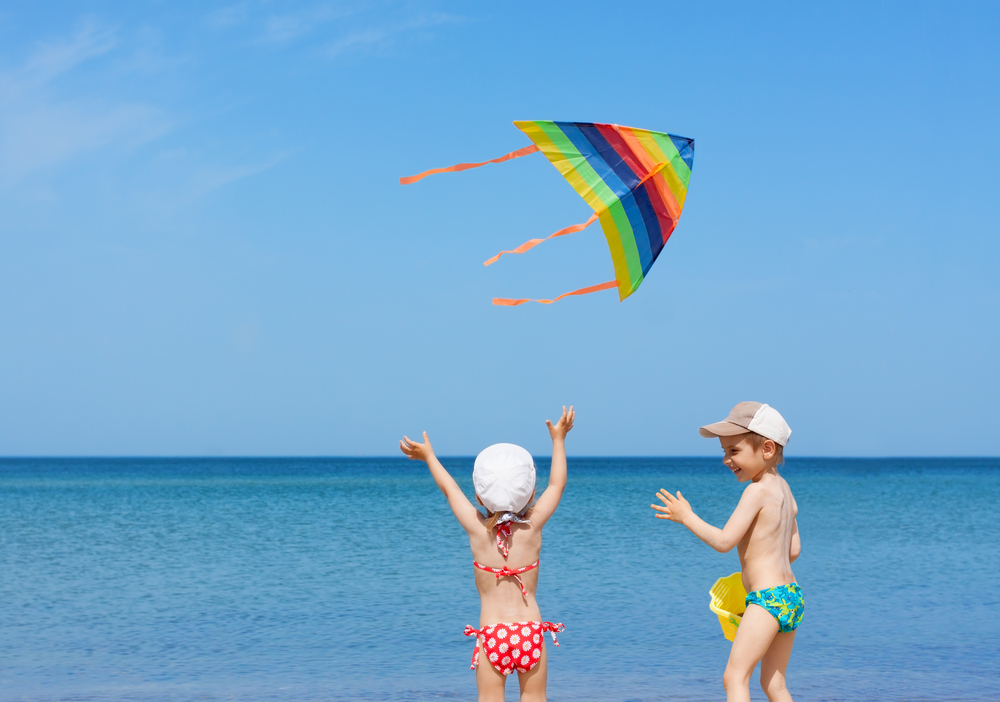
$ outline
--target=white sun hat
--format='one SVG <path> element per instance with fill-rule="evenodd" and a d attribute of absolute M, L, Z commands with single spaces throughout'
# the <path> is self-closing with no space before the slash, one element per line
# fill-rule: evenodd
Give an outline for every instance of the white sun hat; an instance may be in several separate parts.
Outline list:
<path fill-rule="evenodd" d="M 790 428 L 778 411 L 766 404 L 755 402 L 747 401 L 738 403 L 731 411 L 728 417 L 723 421 L 701 427 L 699 431 L 700 435 L 707 438 L 723 436 L 732 436 L 750 432 L 756 433 L 782 446 L 786 446 L 792 432 Z"/>
<path fill-rule="evenodd" d="M 473 473 L 473 481 L 476 494 L 490 512 L 509 512 L 518 513 L 527 506 L 535 490 L 536 472 L 532 457 L 527 450 L 519 446 L 507 443 L 499 443 L 486 448 L 476 457 Z"/>

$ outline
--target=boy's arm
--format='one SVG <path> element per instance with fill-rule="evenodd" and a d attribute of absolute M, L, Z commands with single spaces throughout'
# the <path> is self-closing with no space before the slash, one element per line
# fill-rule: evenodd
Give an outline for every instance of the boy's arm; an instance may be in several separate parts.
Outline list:
<path fill-rule="evenodd" d="M 656 517 L 681 523 L 694 533 L 698 538 L 717 551 L 725 553 L 737 545 L 746 533 L 761 507 L 760 492 L 755 485 L 751 484 L 744 491 L 740 501 L 724 528 L 720 529 L 709 524 L 695 514 L 687 500 L 678 492 L 676 497 L 661 489 L 656 496 L 663 502 L 663 506 L 651 505 L 654 510 L 661 512 Z"/>
<path fill-rule="evenodd" d="M 531 522 L 539 528 L 551 517 L 558 505 L 567 481 L 567 462 L 565 448 L 565 436 L 573 427 L 575 412 L 572 406 L 567 410 L 564 405 L 561 417 L 555 425 L 547 419 L 546 421 L 553 443 L 549 485 L 536 502 L 531 512 Z"/>
<path fill-rule="evenodd" d="M 790 543 L 789 562 L 794 562 L 799 557 L 801 550 L 800 538 L 797 523 L 797 519 L 793 519 L 793 525 Z"/>
<path fill-rule="evenodd" d="M 439 461 L 434 453 L 430 442 L 427 433 L 423 432 L 424 444 L 409 440 L 405 435 L 400 444 L 401 451 L 411 460 L 423 460 L 427 465 L 431 474 L 439 488 L 445 495 L 454 514 L 465 530 L 470 533 L 475 529 L 482 529 L 481 515 L 468 499 L 457 483 Z"/>

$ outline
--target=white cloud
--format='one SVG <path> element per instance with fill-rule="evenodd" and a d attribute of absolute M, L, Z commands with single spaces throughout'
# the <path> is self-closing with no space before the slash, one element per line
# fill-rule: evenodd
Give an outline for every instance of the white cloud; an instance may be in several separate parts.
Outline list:
<path fill-rule="evenodd" d="M 281 13 L 267 12 L 272 4 L 258 0 L 255 2 L 240 2 L 215 10 L 206 17 L 206 24 L 213 29 L 228 29 L 250 23 L 256 36 L 252 43 L 275 44 L 284 44 L 308 35 L 321 26 L 334 20 L 343 18 L 352 14 L 354 10 L 344 2 L 336 3 L 323 3 L 305 7 L 300 7 L 294 12 Z"/>
<path fill-rule="evenodd" d="M 378 44 L 384 41 L 391 35 L 387 30 L 370 29 L 350 34 L 336 41 L 329 44 L 325 49 L 324 53 L 331 58 L 369 45 Z"/>
<path fill-rule="evenodd" d="M 288 42 L 311 33 L 314 29 L 331 21 L 345 17 L 351 14 L 350 10 L 329 5 L 321 5 L 302 12 L 277 16 L 271 16 L 264 21 L 263 32 L 263 39 L 265 43 L 279 44 Z"/>
<path fill-rule="evenodd" d="M 151 140 L 169 131 L 171 124 L 157 108 L 141 104 L 101 105 L 85 101 L 48 104 L 43 102 L 23 101 L 19 104 L 5 105 L 0 110 L 0 171 L 5 182 L 9 183 L 39 169 L 64 162 L 86 152 L 117 143 L 126 147 L 134 147 Z"/>
<path fill-rule="evenodd" d="M 247 24 L 254 28 L 249 31 L 256 35 L 252 42 L 273 45 L 284 45 L 316 33 L 324 26 L 334 21 L 364 14 L 366 8 L 364 3 L 342 1 L 334 3 L 328 2 L 301 8 L 294 12 L 265 14 L 270 3 L 257 0 L 257 2 L 243 2 L 228 6 L 212 13 L 207 20 L 208 25 L 218 29 L 225 29 Z M 468 18 L 442 13 L 430 13 L 407 21 L 373 26 L 348 33 L 340 38 L 326 44 L 320 52 L 329 58 L 367 47 L 389 45 L 399 34 L 440 25 L 467 22 Z M 398 10 L 393 10 L 383 7 L 377 12 L 382 18 L 390 14 L 398 14 Z"/>
<path fill-rule="evenodd" d="M 373 28 L 352 33 L 328 44 L 323 50 L 323 54 L 331 58 L 367 47 L 388 45 L 397 36 L 412 31 L 447 24 L 461 23 L 468 20 L 464 17 L 440 13 L 435 13 L 427 16 L 420 17 L 404 22 L 380 28 Z"/>
<path fill-rule="evenodd" d="M 218 9 L 209 14 L 206 20 L 206 24 L 210 27 L 218 29 L 228 28 L 239 25 L 245 22 L 249 16 L 250 10 L 247 2 L 242 2 Z"/>
<path fill-rule="evenodd" d="M 111 51 L 116 45 L 114 31 L 108 27 L 102 27 L 91 21 L 86 21 L 76 33 L 68 40 L 46 43 L 39 43 L 35 51 L 20 69 L 4 77 L 4 82 L 26 86 L 43 84 L 72 69 L 85 60 Z"/>
<path fill-rule="evenodd" d="M 130 149 L 154 139 L 171 130 L 171 120 L 158 108 L 148 104 L 129 102 L 111 102 L 94 97 L 60 98 L 54 84 L 85 62 L 112 51 L 117 45 L 113 29 L 88 22 L 66 40 L 40 44 L 21 66 L 0 74 L 0 184 L 9 185 L 36 171 L 68 161 L 84 153 L 116 144 Z"/>
<path fill-rule="evenodd" d="M 197 197 L 244 178 L 255 175 L 270 169 L 282 161 L 288 156 L 288 152 L 281 151 L 266 159 L 258 162 L 236 166 L 223 165 L 203 166 L 194 174 L 191 182 L 193 195 Z"/>

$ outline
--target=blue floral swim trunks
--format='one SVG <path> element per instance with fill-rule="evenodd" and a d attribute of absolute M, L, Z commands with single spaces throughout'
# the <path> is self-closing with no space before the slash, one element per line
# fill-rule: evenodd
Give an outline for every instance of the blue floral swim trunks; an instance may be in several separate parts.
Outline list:
<path fill-rule="evenodd" d="M 804 601 L 801 589 L 795 582 L 788 584 L 752 592 L 747 595 L 745 605 L 755 604 L 763 608 L 779 622 L 779 632 L 784 633 L 794 631 L 801 622 L 804 611 Z"/>

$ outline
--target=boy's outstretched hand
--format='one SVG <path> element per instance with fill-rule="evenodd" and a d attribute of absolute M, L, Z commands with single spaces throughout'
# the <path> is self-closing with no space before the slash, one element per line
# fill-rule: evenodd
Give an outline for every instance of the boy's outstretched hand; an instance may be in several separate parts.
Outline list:
<path fill-rule="evenodd" d="M 400 449 L 410 460 L 420 460 L 426 462 L 435 456 L 426 431 L 423 434 L 424 443 L 420 443 L 410 440 L 406 435 L 400 442 Z"/>
<path fill-rule="evenodd" d="M 546 424 L 549 430 L 552 440 L 564 439 L 567 433 L 572 429 L 575 416 L 574 406 L 570 406 L 568 412 L 565 406 L 562 407 L 562 415 L 555 425 L 550 420 L 546 420 Z"/>
<path fill-rule="evenodd" d="M 659 519 L 666 519 L 683 524 L 686 518 L 692 515 L 693 511 L 688 501 L 687 501 L 678 490 L 676 497 L 662 488 L 655 496 L 663 502 L 663 506 L 651 504 L 651 508 L 661 513 L 654 516 Z"/>

